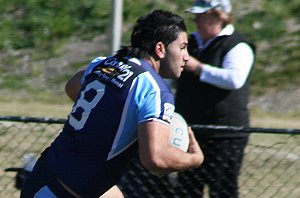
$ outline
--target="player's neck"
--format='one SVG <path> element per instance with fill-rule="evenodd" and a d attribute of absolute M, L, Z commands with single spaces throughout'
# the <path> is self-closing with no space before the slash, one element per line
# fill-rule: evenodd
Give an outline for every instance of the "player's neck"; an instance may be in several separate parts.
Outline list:
<path fill-rule="evenodd" d="M 147 60 L 148 64 L 149 62 L 158 74 L 159 70 L 160 66 L 159 61 L 155 61 L 153 57 L 148 58 L 150 59 L 145 59 L 146 62 Z"/>

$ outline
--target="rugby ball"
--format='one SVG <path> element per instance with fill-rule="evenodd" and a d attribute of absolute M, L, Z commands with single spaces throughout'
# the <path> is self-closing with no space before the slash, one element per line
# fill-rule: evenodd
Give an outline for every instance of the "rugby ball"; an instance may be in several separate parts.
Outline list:
<path fill-rule="evenodd" d="M 170 144 L 186 152 L 188 149 L 189 144 L 188 127 L 187 123 L 183 117 L 178 113 L 174 112 L 174 114 L 172 118 L 170 123 L 171 129 L 169 141 Z"/>

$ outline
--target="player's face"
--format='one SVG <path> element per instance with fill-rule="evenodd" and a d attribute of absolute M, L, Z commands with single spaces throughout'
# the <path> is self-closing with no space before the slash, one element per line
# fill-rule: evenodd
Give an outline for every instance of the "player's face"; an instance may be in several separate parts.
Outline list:
<path fill-rule="evenodd" d="M 168 45 L 166 49 L 165 57 L 161 60 L 160 71 L 159 73 L 161 74 L 163 78 L 168 78 L 175 79 L 179 78 L 186 64 L 186 63 L 189 59 L 189 55 L 187 49 L 188 40 L 186 32 L 181 32 L 180 34 L 179 32 L 177 39 Z"/>

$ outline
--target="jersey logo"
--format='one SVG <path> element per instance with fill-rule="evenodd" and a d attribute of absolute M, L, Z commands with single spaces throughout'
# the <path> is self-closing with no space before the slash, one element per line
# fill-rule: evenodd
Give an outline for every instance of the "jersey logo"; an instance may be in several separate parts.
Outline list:
<path fill-rule="evenodd" d="M 115 85 L 119 88 L 122 88 L 127 80 L 132 76 L 133 76 L 134 72 L 132 70 L 132 66 L 119 61 L 114 57 L 111 57 L 103 61 L 99 65 L 95 67 L 91 74 L 92 75 L 96 75 L 99 80 L 106 83 Z"/>

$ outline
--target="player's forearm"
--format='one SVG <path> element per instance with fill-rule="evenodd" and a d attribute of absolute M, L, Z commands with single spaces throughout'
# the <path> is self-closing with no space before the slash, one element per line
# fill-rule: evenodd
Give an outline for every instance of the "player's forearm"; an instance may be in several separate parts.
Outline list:
<path fill-rule="evenodd" d="M 144 166 L 151 172 L 157 175 L 167 174 L 168 173 L 178 171 L 199 167 L 202 163 L 204 159 L 202 151 L 199 149 L 196 151 L 191 152 L 193 153 L 185 152 L 173 146 L 170 145 L 166 147 L 160 152 L 153 153 L 150 157 L 146 157 L 140 156 L 141 161 Z"/>
<path fill-rule="evenodd" d="M 170 126 L 162 123 L 152 121 L 154 122 L 146 122 L 139 125 L 138 132 L 139 151 L 139 155 L 141 162 L 149 171 L 154 173 L 163 174 L 186 169 L 198 167 L 203 161 L 203 155 L 201 150 L 196 139 L 195 140 L 194 134 L 190 128 L 188 128 L 189 142 L 189 147 L 187 152 L 184 151 L 170 144 L 169 140 L 171 131 Z"/>

